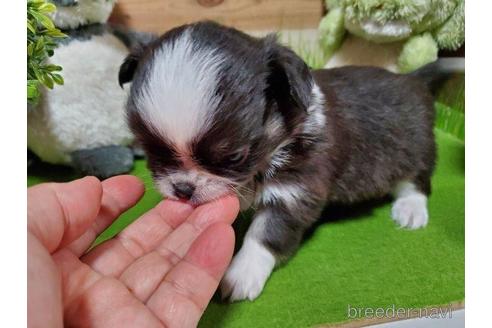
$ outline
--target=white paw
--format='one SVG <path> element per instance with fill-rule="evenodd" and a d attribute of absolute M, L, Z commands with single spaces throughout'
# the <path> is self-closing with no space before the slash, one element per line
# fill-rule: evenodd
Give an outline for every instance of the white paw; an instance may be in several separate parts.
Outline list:
<path fill-rule="evenodd" d="M 392 210 L 392 216 L 393 220 L 397 222 L 401 227 L 405 227 L 411 229 L 417 229 L 426 226 L 428 222 L 427 199 L 426 195 L 420 194 L 412 194 L 399 198 L 397 198 L 393 205 Z"/>
<path fill-rule="evenodd" d="M 245 239 L 243 246 L 233 260 L 230 266 L 224 276 L 221 282 L 221 294 L 223 299 L 228 298 L 230 302 L 242 300 L 246 299 L 253 300 L 259 296 L 263 288 L 275 265 L 275 258 L 266 248 L 254 240 Z"/>

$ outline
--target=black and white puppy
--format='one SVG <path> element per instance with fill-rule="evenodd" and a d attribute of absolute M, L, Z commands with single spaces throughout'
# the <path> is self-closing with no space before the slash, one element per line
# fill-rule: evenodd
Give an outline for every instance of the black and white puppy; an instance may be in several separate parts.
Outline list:
<path fill-rule="evenodd" d="M 296 251 L 307 228 L 317 220 L 324 206 L 332 201 L 349 203 L 390 194 L 395 196 L 392 212 L 393 219 L 401 226 L 413 229 L 425 226 L 428 222 L 427 201 L 435 158 L 433 99 L 427 84 L 417 76 L 393 74 L 382 69 L 367 67 L 348 67 L 326 70 L 311 71 L 294 52 L 278 43 L 274 37 L 254 38 L 238 31 L 210 22 L 201 22 L 175 28 L 144 48 L 135 50 L 120 67 L 119 84 L 133 81 L 127 107 L 130 126 L 148 155 L 148 164 L 159 190 L 170 199 L 185 199 L 193 204 L 200 204 L 232 192 L 254 204 L 256 212 L 241 249 L 232 262 L 222 282 L 222 293 L 231 300 L 256 299 L 276 264 L 286 259 Z"/>

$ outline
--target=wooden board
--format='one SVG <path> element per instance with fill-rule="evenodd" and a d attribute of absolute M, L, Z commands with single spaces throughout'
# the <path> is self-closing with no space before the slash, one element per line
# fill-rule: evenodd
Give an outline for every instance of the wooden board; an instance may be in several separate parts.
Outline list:
<path fill-rule="evenodd" d="M 322 16 L 323 10 L 322 0 L 119 0 L 114 9 L 110 21 L 121 24 L 142 31 L 161 33 L 173 27 L 203 19 L 209 19 L 244 30 L 274 30 L 308 28 L 316 28 Z"/>

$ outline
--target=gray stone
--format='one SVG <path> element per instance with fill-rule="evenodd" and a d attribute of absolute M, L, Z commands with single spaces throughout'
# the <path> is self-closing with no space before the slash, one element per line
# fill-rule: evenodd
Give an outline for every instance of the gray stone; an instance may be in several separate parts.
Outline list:
<path fill-rule="evenodd" d="M 133 168 L 134 156 L 132 151 L 130 148 L 122 146 L 106 146 L 97 148 L 80 150 L 76 151 L 71 154 L 72 162 L 74 168 L 84 175 L 92 175 L 102 179 L 121 174 L 128 173 Z"/>

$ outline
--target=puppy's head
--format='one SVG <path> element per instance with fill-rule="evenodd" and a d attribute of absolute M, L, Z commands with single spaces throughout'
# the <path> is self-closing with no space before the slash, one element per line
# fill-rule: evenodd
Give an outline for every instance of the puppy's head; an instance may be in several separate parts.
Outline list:
<path fill-rule="evenodd" d="M 130 126 L 147 153 L 149 166 L 159 190 L 167 197 L 185 199 L 194 204 L 200 204 L 234 191 L 236 187 L 251 181 L 255 176 L 271 169 L 276 152 L 300 131 L 302 123 L 307 115 L 313 83 L 309 70 L 305 63 L 290 50 L 278 44 L 274 37 L 270 36 L 262 39 L 253 38 L 238 31 L 208 21 L 180 27 L 170 31 L 151 44 L 136 50 L 122 64 L 119 75 L 120 84 L 133 81 L 127 107 Z"/>

